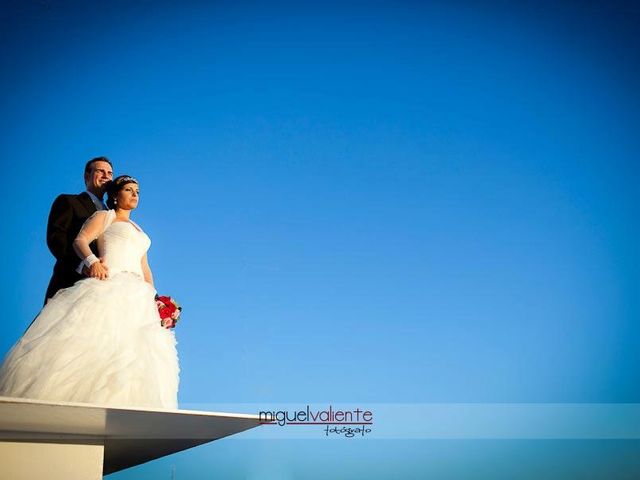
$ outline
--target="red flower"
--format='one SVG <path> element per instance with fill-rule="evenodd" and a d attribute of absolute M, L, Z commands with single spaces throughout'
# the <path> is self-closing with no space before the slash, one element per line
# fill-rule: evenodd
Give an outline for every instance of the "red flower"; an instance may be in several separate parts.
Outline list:
<path fill-rule="evenodd" d="M 161 326 L 168 328 L 174 328 L 179 318 L 182 309 L 177 302 L 168 296 L 156 296 L 156 303 L 161 321 Z"/>

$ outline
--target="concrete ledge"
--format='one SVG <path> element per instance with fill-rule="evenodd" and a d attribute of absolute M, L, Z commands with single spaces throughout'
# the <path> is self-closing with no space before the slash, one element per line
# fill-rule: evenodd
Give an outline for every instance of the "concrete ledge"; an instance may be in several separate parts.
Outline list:
<path fill-rule="evenodd" d="M 100 475 L 112 473 L 199 445 L 256 427 L 259 423 L 257 415 L 177 410 L 122 408 L 67 402 L 52 402 L 4 397 L 0 397 L 0 477 L 5 478 L 11 463 L 28 469 L 28 464 L 49 463 L 46 452 L 55 450 L 57 468 L 61 470 L 58 477 L 49 469 L 46 476 L 38 474 L 39 470 L 33 470 L 32 475 L 25 471 L 25 478 L 94 478 L 95 474 L 91 465 L 80 466 L 73 445 L 78 446 L 96 447 L 93 457 L 94 461 L 104 447 L 104 458 Z"/>

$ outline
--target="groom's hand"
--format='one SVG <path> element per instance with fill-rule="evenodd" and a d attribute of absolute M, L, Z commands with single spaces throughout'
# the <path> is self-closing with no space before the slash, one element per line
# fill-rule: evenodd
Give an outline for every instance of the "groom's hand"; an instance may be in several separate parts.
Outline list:
<path fill-rule="evenodd" d="M 94 263 L 89 267 L 89 271 L 88 276 L 101 280 L 105 280 L 108 276 L 108 267 L 104 260 L 100 258 L 100 261 Z"/>

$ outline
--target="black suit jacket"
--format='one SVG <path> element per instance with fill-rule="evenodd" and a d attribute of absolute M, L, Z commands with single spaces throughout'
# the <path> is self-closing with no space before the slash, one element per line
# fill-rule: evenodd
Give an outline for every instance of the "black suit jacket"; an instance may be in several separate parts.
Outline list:
<path fill-rule="evenodd" d="M 87 191 L 77 195 L 62 194 L 56 198 L 52 205 L 47 224 L 47 245 L 56 259 L 51 279 L 47 289 L 45 301 L 53 297 L 58 290 L 72 286 L 77 281 L 85 277 L 75 272 L 81 260 L 76 253 L 73 247 L 73 242 L 85 221 L 97 210 Z M 92 251 L 97 254 L 95 242 L 91 244 Z"/>

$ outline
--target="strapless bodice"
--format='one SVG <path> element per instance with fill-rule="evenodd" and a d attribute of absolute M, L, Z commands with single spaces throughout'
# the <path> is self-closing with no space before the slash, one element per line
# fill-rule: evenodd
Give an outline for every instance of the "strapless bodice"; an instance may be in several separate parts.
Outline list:
<path fill-rule="evenodd" d="M 150 238 L 133 224 L 125 221 L 114 221 L 107 227 L 98 239 L 98 248 L 108 267 L 110 277 L 120 272 L 131 272 L 143 276 L 141 265 L 142 258 L 149 248 L 151 243 Z"/>

